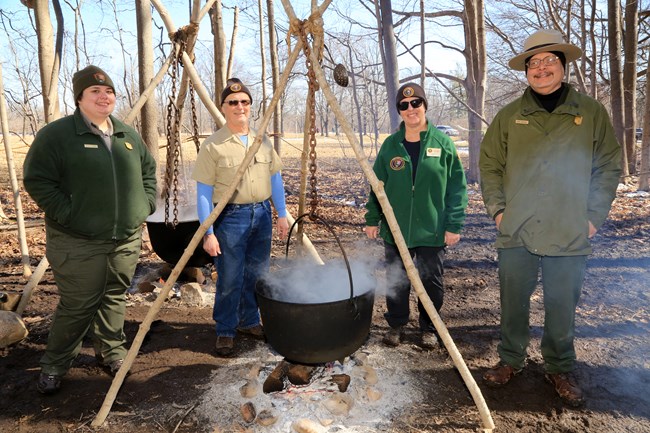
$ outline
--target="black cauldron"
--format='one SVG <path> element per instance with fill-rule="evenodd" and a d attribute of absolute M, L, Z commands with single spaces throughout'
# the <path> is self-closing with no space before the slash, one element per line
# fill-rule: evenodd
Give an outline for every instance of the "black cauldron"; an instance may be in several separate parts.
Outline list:
<path fill-rule="evenodd" d="M 191 205 L 179 206 L 177 209 L 177 216 L 178 222 L 175 226 L 169 223 L 175 218 L 171 213 L 171 209 L 166 209 L 165 202 L 159 200 L 156 211 L 147 218 L 146 222 L 150 240 L 153 249 L 162 260 L 170 264 L 175 265 L 180 259 L 200 225 L 197 214 L 196 205 Z M 200 241 L 186 265 L 188 267 L 201 267 L 213 262 L 212 259 L 203 249 L 202 244 Z M 168 212 L 167 223 L 165 216 L 166 210 Z"/>
<path fill-rule="evenodd" d="M 277 352 L 292 362 L 307 364 L 325 363 L 330 361 L 341 360 L 355 352 L 365 341 L 369 333 L 374 301 L 374 290 L 369 290 L 362 294 L 336 301 L 317 303 L 299 303 L 273 298 L 274 288 L 263 278 L 257 281 L 256 294 L 267 341 Z M 274 273 L 274 278 L 292 278 L 290 268 Z"/>

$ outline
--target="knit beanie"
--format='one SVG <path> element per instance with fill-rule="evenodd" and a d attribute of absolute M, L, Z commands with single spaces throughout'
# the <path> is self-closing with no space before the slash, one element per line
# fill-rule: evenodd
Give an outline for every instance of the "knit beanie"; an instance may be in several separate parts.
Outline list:
<path fill-rule="evenodd" d="M 226 86 L 221 94 L 221 104 L 223 104 L 227 96 L 233 93 L 237 93 L 242 92 L 247 94 L 250 99 L 252 104 L 253 100 L 252 96 L 250 92 L 246 86 L 237 78 L 230 78 L 227 82 Z"/>
<path fill-rule="evenodd" d="M 417 97 L 423 100 L 426 111 L 428 105 L 424 90 L 421 86 L 415 83 L 410 82 L 403 85 L 398 89 L 396 99 L 396 105 L 399 112 L 399 105 L 402 100 L 409 97 Z"/>
<path fill-rule="evenodd" d="M 90 65 L 83 69 L 74 73 L 72 80 L 75 104 L 79 99 L 83 91 L 87 88 L 94 85 L 103 85 L 111 87 L 115 92 L 114 84 L 110 78 L 103 70 L 98 67 L 93 65 Z"/>

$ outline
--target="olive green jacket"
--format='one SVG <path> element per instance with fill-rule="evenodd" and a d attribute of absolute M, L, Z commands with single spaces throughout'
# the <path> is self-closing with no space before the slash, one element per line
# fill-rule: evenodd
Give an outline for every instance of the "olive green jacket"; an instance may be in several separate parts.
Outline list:
<path fill-rule="evenodd" d="M 555 256 L 584 255 L 591 253 L 591 246 L 588 237 L 589 220 L 597 229 L 604 223 L 613 201 L 621 172 L 621 150 L 606 110 L 599 102 L 563 83 L 566 89 L 557 107 L 551 114 L 541 107 L 529 88 L 519 98 L 502 109 L 491 123 L 482 142 L 479 162 L 483 199 L 489 215 L 494 218 L 503 212 L 496 243 L 497 248 L 525 247 L 534 254 Z"/>
<path fill-rule="evenodd" d="M 46 224 L 75 237 L 102 240 L 124 240 L 136 232 L 149 214 L 155 210 L 156 180 L 156 163 L 138 133 L 131 127 L 110 116 L 113 127 L 111 151 L 105 144 L 103 138 L 92 132 L 77 108 L 74 114 L 51 122 L 39 131 L 27 154 L 24 164 L 24 181 L 25 189 L 44 212 Z"/>

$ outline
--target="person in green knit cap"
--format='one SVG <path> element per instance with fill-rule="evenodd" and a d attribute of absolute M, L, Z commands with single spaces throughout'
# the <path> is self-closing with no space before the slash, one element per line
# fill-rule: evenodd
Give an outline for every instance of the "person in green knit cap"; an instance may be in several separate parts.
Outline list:
<path fill-rule="evenodd" d="M 391 135 L 383 142 L 372 169 L 382 183 L 411 256 L 415 258 L 416 267 L 425 289 L 438 312 L 442 309 L 444 295 L 443 280 L 443 265 L 445 248 L 459 242 L 468 200 L 465 174 L 453 141 L 426 118 L 427 100 L 423 88 L 415 83 L 405 83 L 397 92 L 396 105 L 402 120 L 398 131 Z M 386 298 L 387 308 L 385 315 L 389 328 L 382 341 L 388 346 L 398 346 L 403 338 L 404 328 L 409 320 L 409 297 L 411 285 L 389 227 L 375 194 L 371 191 L 366 207 L 366 235 L 371 239 L 383 238 L 388 278 L 391 282 Z M 432 322 L 422 303 L 418 301 L 420 335 L 422 348 L 431 349 L 440 345 Z"/>
<path fill-rule="evenodd" d="M 52 394 L 60 389 L 62 379 L 80 350 L 84 336 L 91 334 L 97 359 L 113 375 L 119 370 L 126 355 L 126 338 L 123 330 L 126 305 L 125 295 L 135 271 L 141 248 L 141 227 L 147 216 L 155 211 L 156 179 L 156 163 L 137 132 L 111 115 L 115 107 L 116 97 L 113 82 L 103 70 L 92 64 L 74 74 L 72 79 L 76 110 L 73 114 L 52 122 L 39 131 L 27 154 L 24 165 L 24 187 L 45 214 L 46 252 L 58 289 L 60 298 L 49 333 L 47 347 L 41 361 L 41 370 L 36 387 L 43 394 Z"/>

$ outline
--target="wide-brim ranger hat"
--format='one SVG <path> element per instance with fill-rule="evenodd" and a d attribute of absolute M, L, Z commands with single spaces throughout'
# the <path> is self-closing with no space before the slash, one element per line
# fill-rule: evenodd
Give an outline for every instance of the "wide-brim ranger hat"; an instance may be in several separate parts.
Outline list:
<path fill-rule="evenodd" d="M 562 52 L 565 56 L 566 62 L 570 62 L 579 58 L 582 54 L 582 50 L 575 45 L 565 42 L 561 33 L 555 30 L 542 29 L 537 31 L 528 37 L 525 42 L 523 52 L 512 58 L 509 62 L 510 68 L 520 71 L 525 71 L 526 67 L 525 63 L 528 58 L 538 53 L 545 52 Z"/>

